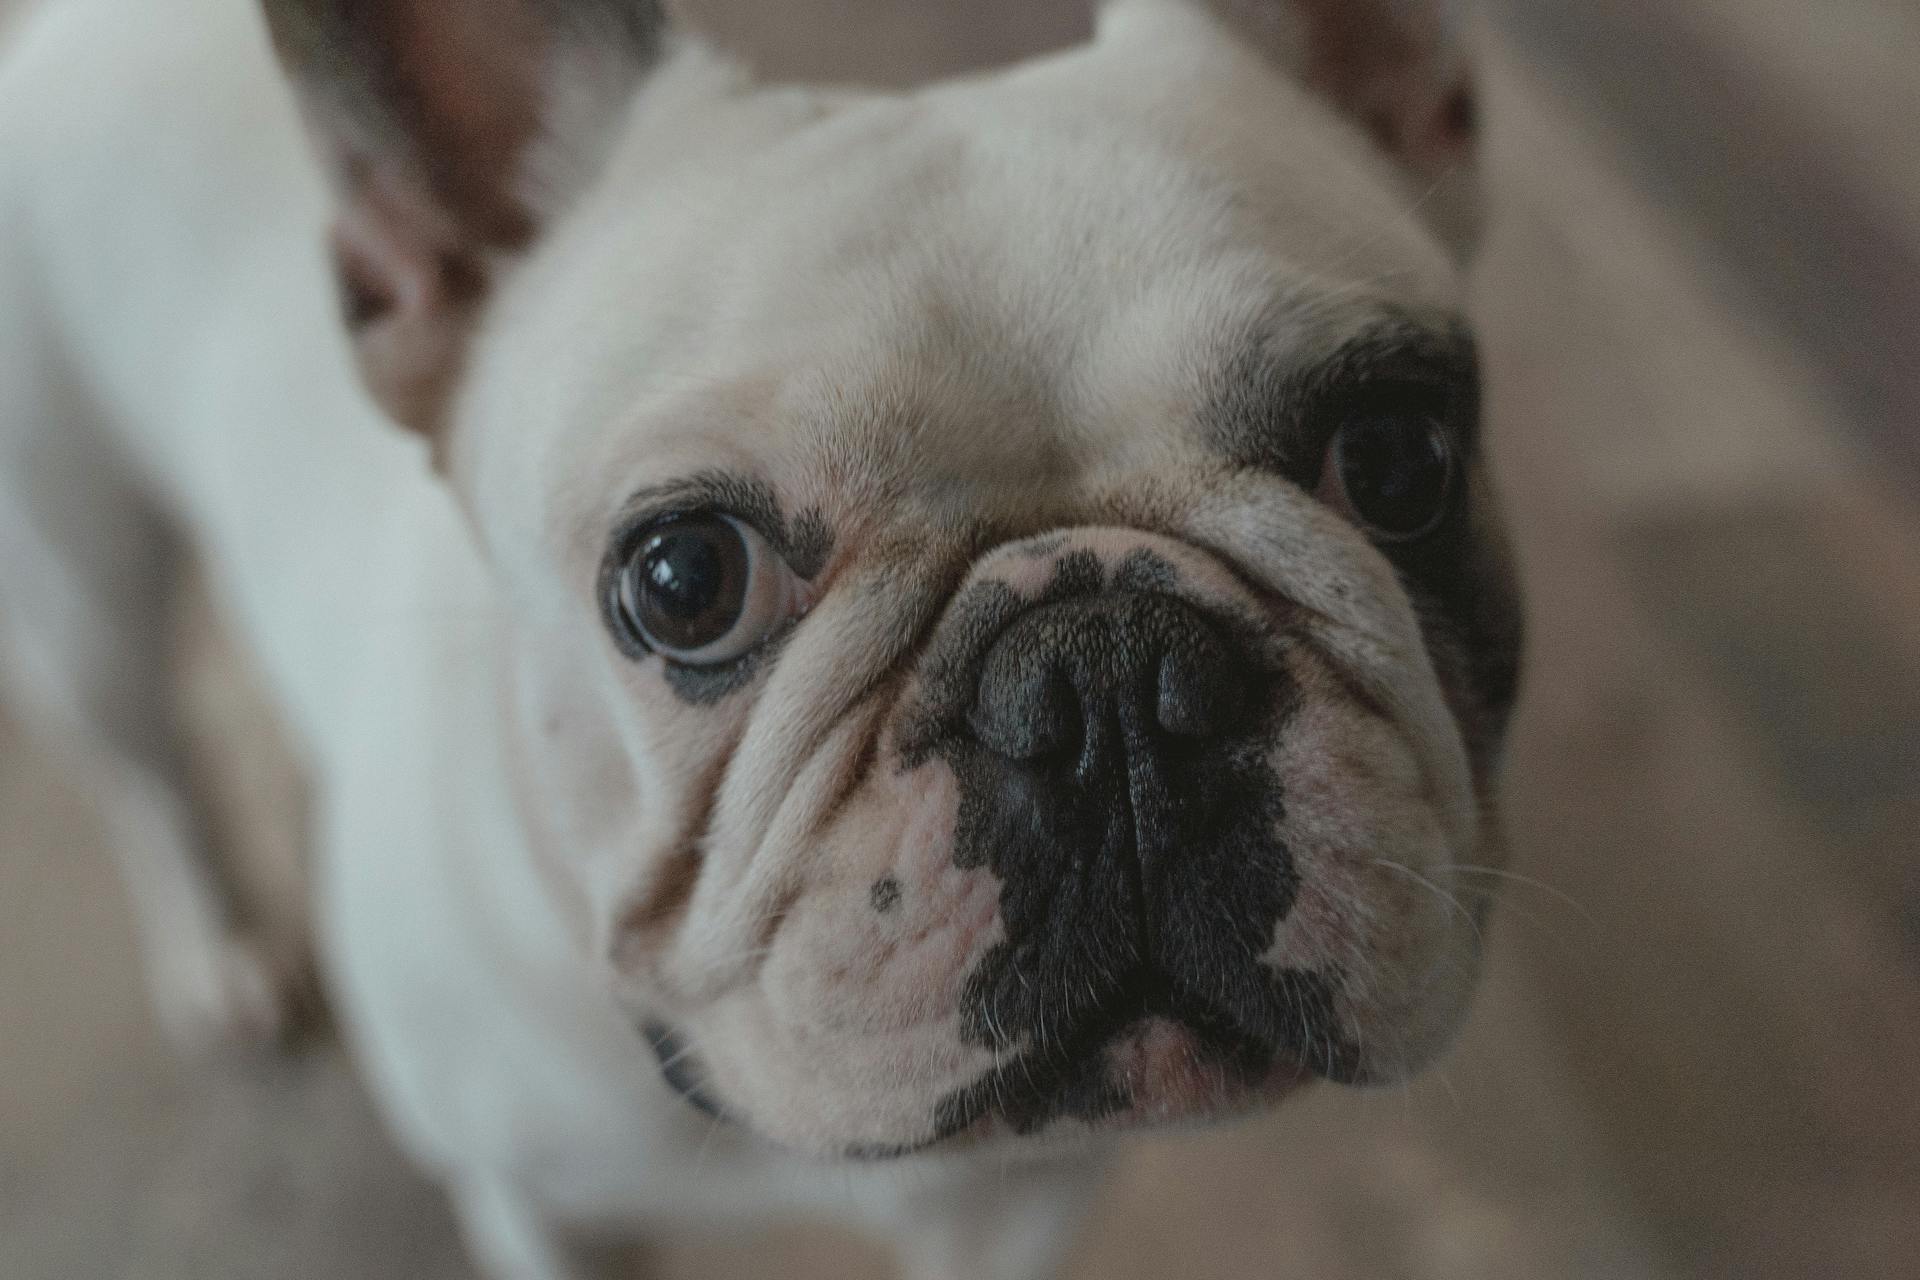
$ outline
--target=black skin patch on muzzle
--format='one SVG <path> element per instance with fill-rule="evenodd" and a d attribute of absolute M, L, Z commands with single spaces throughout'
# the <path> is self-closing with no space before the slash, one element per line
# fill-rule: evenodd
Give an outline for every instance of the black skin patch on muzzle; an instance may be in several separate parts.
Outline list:
<path fill-rule="evenodd" d="M 947 645 L 929 657 L 924 709 L 902 737 L 904 768 L 940 758 L 960 781 L 953 862 L 962 869 L 985 867 L 998 877 L 1005 938 L 976 963 L 960 1000 L 963 1032 L 969 1042 L 1018 1056 L 939 1104 L 937 1131 L 954 1133 L 991 1111 L 1023 1133 L 1060 1117 L 1098 1121 L 1131 1101 L 1112 1079 L 1101 1048 L 1143 1018 L 1167 1018 L 1193 1034 L 1210 1060 L 1231 1080 L 1254 1082 L 1283 1060 L 1332 1078 L 1353 1078 L 1359 1059 L 1335 1023 L 1330 975 L 1278 971 L 1262 960 L 1294 902 L 1299 876 L 1278 833 L 1285 806 L 1284 786 L 1264 757 L 1298 702 L 1291 680 L 1246 620 L 1201 610 L 1178 597 L 1178 569 L 1148 552 L 1128 556 L 1109 576 L 1091 552 L 1063 555 L 1054 579 L 1035 600 L 987 583 L 961 599 Z M 1209 714 L 1195 730 L 1167 700 L 1174 656 L 1187 650 L 1187 666 L 1232 667 L 1233 713 Z M 1028 734 L 1005 724 L 1008 681 L 1018 690 L 1030 683 L 1054 720 L 1086 721 L 1064 746 L 1051 723 Z"/>

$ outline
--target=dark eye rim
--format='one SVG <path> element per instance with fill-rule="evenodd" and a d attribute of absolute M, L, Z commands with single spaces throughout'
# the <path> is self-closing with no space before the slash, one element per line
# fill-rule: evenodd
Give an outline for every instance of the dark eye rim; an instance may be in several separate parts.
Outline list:
<path fill-rule="evenodd" d="M 758 660 L 766 649 L 781 640 L 791 624 L 784 625 L 736 657 L 713 663 L 690 663 L 663 652 L 647 641 L 630 620 L 622 599 L 628 565 L 649 539 L 672 525 L 697 520 L 719 518 L 749 529 L 766 541 L 776 555 L 781 554 L 778 543 L 750 516 L 715 505 L 697 505 L 644 512 L 625 521 L 612 536 L 600 570 L 596 590 L 603 627 L 623 657 L 637 663 L 657 657 L 674 671 L 719 676 L 742 669 Z"/>
<path fill-rule="evenodd" d="M 1410 409 L 1376 410 L 1355 412 L 1333 428 L 1324 450 L 1322 486 L 1339 486 L 1343 496 L 1344 513 L 1374 542 L 1390 546 L 1405 546 L 1426 541 L 1448 525 L 1460 504 L 1464 467 L 1459 436 L 1445 417 L 1429 410 Z M 1415 529 L 1391 530 L 1368 520 L 1346 491 L 1342 465 L 1342 447 L 1349 428 L 1362 421 L 1376 422 L 1390 419 L 1416 423 L 1432 431 L 1443 447 L 1445 471 L 1441 493 L 1430 518 Z"/>
<path fill-rule="evenodd" d="M 1331 378 L 1304 396 L 1301 411 L 1306 449 L 1297 481 L 1326 501 L 1329 479 L 1338 484 L 1336 450 L 1344 429 L 1359 421 L 1389 419 L 1416 420 L 1436 428 L 1447 450 L 1447 485 L 1433 520 L 1412 533 L 1380 529 L 1360 517 L 1341 494 L 1340 513 L 1373 542 L 1388 548 L 1405 549 L 1427 542 L 1456 524 L 1470 486 L 1466 481 L 1479 445 L 1479 385 L 1470 340 L 1461 338 L 1458 350 L 1446 347 L 1456 358 L 1444 361 L 1423 350 L 1402 351 L 1395 359 L 1374 364 L 1361 378 Z"/>

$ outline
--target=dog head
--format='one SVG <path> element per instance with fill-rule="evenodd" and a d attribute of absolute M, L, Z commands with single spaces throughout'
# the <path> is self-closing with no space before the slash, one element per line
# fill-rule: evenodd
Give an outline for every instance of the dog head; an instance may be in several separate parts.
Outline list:
<path fill-rule="evenodd" d="M 1391 0 L 1113 0 L 1091 44 L 1013 70 L 894 96 L 764 86 L 672 25 L 647 0 L 267 0 L 268 12 L 342 196 L 335 248 L 368 381 L 397 417 L 429 435 L 498 579 L 516 667 L 512 710 L 528 829 L 586 950 L 689 1093 L 772 1138 L 813 1151 L 887 1155 L 967 1134 L 1061 1132 L 1230 1113 L 1313 1079 L 1400 1079 L 1445 1046 L 1473 987 L 1485 881 L 1470 869 L 1500 862 L 1490 782 L 1515 681 L 1516 613 L 1477 437 L 1477 379 L 1452 259 L 1414 214 L 1417 180 L 1462 159 L 1467 115 L 1435 25 Z"/>

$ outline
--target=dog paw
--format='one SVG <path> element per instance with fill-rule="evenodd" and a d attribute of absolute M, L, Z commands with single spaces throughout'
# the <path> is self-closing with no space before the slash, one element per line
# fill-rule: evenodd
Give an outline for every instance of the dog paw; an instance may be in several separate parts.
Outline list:
<path fill-rule="evenodd" d="M 155 996 L 161 1029 L 179 1053 L 191 1060 L 289 1048 L 314 1025 L 320 1012 L 312 960 L 304 947 L 270 949 L 249 938 L 234 936 L 223 938 L 199 955 L 177 955 L 157 972 Z"/>

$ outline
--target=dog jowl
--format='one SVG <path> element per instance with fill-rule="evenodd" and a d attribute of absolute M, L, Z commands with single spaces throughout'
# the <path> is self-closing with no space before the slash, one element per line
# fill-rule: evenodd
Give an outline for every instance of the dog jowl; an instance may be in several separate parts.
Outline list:
<path fill-rule="evenodd" d="M 408 20 L 370 23 L 356 4 L 269 3 L 342 183 L 338 255 L 365 369 L 392 411 L 426 433 L 524 630 L 511 653 L 524 825 L 586 952 L 698 1102 L 775 1139 L 814 1151 L 892 1153 L 989 1133 L 1038 1134 L 1230 1113 L 1320 1077 L 1348 1083 L 1402 1078 L 1445 1046 L 1474 984 L 1481 879 L 1461 870 L 1500 860 L 1491 781 L 1514 683 L 1515 610 L 1477 429 L 1477 373 L 1453 258 L 1415 215 L 1408 179 L 1461 158 L 1457 80 L 1418 23 L 1371 58 L 1343 6 L 1238 0 L 1114 0 L 1092 44 L 1009 72 L 896 96 L 765 88 L 639 3 L 394 5 Z M 485 95 L 448 87 L 452 64 L 491 76 Z"/>

